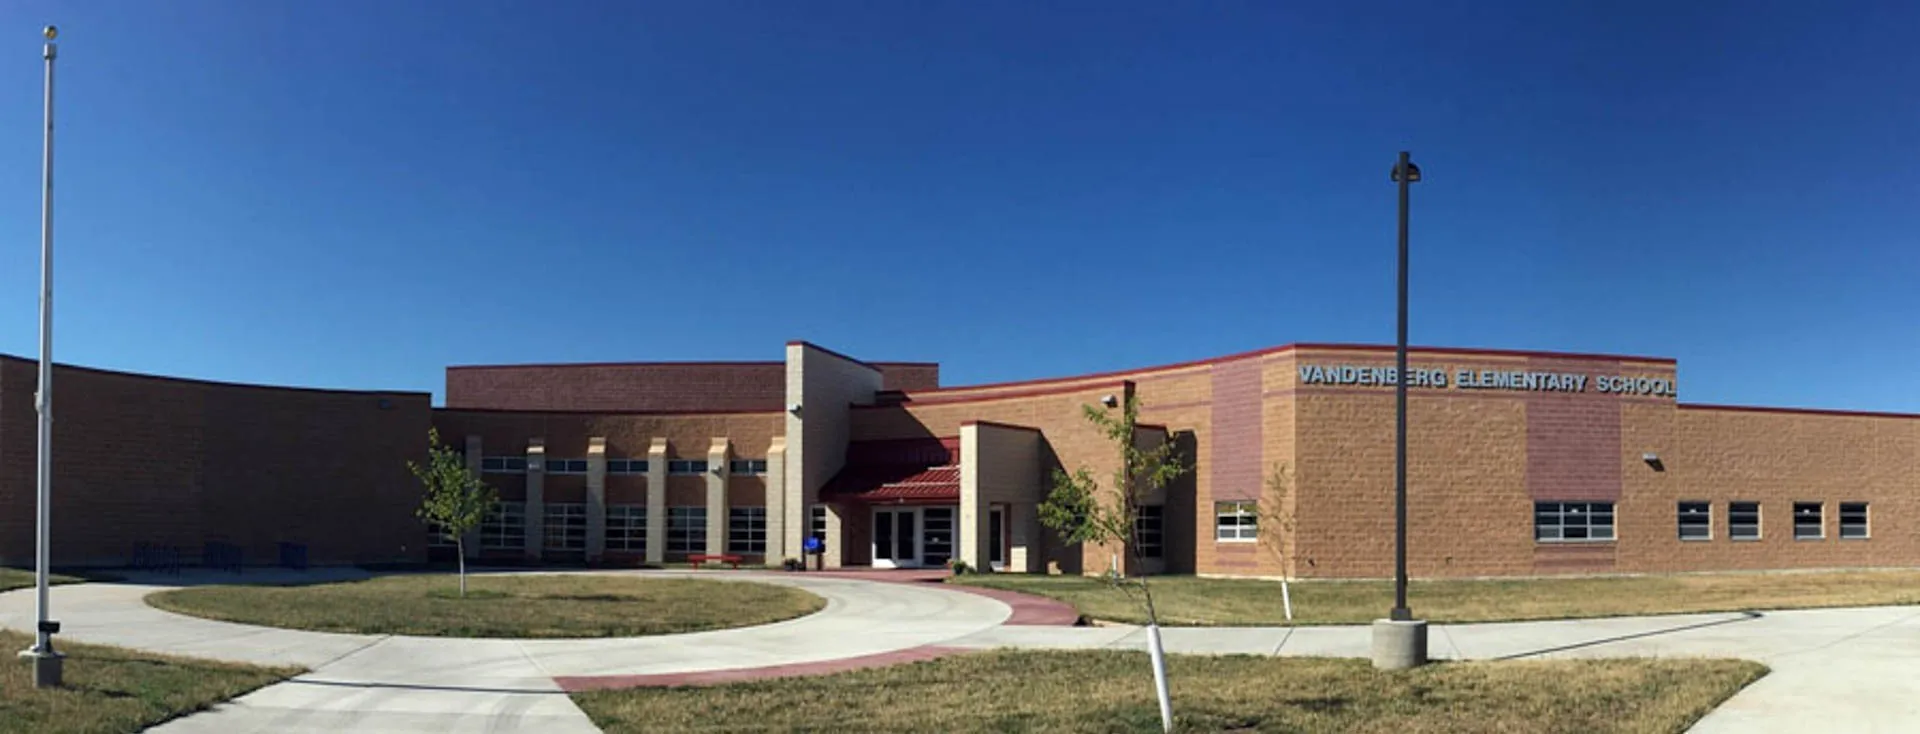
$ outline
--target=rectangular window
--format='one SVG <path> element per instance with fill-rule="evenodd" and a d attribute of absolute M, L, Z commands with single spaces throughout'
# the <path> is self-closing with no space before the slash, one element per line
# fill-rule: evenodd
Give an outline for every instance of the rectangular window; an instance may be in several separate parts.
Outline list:
<path fill-rule="evenodd" d="M 730 462 L 730 473 L 737 475 L 765 475 L 767 471 L 767 461 L 763 459 L 758 460 L 744 459 L 738 459 Z"/>
<path fill-rule="evenodd" d="M 1728 518 L 1729 536 L 1731 540 L 1758 540 L 1762 537 L 1761 524 L 1761 504 L 1757 502 L 1730 502 L 1728 506 Z"/>
<path fill-rule="evenodd" d="M 1251 542 L 1258 539 L 1258 525 L 1257 502 L 1221 502 L 1216 504 L 1216 540 L 1220 542 Z"/>
<path fill-rule="evenodd" d="M 705 473 L 708 469 L 708 462 L 704 460 L 669 460 L 668 465 L 669 474 L 682 475 L 696 475 Z"/>
<path fill-rule="evenodd" d="M 498 502 L 483 520 L 480 529 L 481 549 L 488 550 L 520 551 L 525 549 L 525 525 L 524 502 Z"/>
<path fill-rule="evenodd" d="M 607 474 L 644 474 L 648 472 L 648 460 L 642 459 L 608 459 L 607 464 Z"/>
<path fill-rule="evenodd" d="M 1710 502 L 1679 502 L 1678 507 L 1678 538 L 1684 541 L 1701 541 L 1710 540 L 1712 536 Z"/>
<path fill-rule="evenodd" d="M 482 473 L 522 474 L 526 472 L 527 462 L 524 456 L 482 457 Z"/>
<path fill-rule="evenodd" d="M 1864 539 L 1869 537 L 1869 509 L 1867 503 L 1839 503 L 1840 535 L 1841 539 Z"/>
<path fill-rule="evenodd" d="M 428 521 L 428 548 L 457 548 L 455 540 L 440 523 Z"/>
<path fill-rule="evenodd" d="M 665 553 L 702 554 L 706 552 L 707 542 L 707 509 L 703 507 L 668 507 L 667 534 Z"/>
<path fill-rule="evenodd" d="M 1535 529 L 1536 543 L 1611 541 L 1616 539 L 1614 523 L 1614 504 L 1610 502 L 1535 502 Z"/>
<path fill-rule="evenodd" d="M 729 511 L 728 545 L 728 553 L 757 554 L 764 554 L 766 549 L 766 513 L 764 507 L 731 507 Z"/>
<path fill-rule="evenodd" d="M 586 508 L 584 504 L 574 503 L 548 503 L 543 506 L 543 545 L 545 550 L 563 552 L 583 552 L 586 547 Z"/>
<path fill-rule="evenodd" d="M 955 520 L 955 509 L 947 507 L 929 507 L 923 510 L 922 561 L 928 565 L 944 565 L 951 559 L 953 551 Z"/>
<path fill-rule="evenodd" d="M 1164 517 L 1163 506 L 1155 505 L 1138 506 L 1133 530 L 1136 547 L 1140 557 L 1148 559 L 1163 559 L 1164 549 L 1163 543 Z"/>
<path fill-rule="evenodd" d="M 647 524 L 646 509 L 645 505 L 609 505 L 607 509 L 606 532 L 606 550 L 633 553 L 644 553 L 647 535 Z"/>
<path fill-rule="evenodd" d="M 1823 507 L 1822 503 L 1816 502 L 1794 502 L 1793 507 L 1793 535 L 1796 540 L 1815 540 L 1824 538 Z"/>
<path fill-rule="evenodd" d="M 824 543 L 827 537 L 827 507 L 823 505 L 815 505 L 810 508 L 810 532 L 813 537 L 820 540 Z"/>
<path fill-rule="evenodd" d="M 545 471 L 550 474 L 585 474 L 587 470 L 587 459 L 546 459 L 545 464 Z"/>

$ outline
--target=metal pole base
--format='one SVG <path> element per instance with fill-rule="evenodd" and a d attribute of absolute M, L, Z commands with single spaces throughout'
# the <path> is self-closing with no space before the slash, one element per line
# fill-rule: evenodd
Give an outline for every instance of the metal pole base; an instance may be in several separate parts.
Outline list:
<path fill-rule="evenodd" d="M 18 657 L 30 660 L 34 667 L 33 674 L 34 687 L 40 689 L 62 687 L 64 654 L 53 651 L 42 652 L 34 649 L 29 649 L 20 652 Z"/>
<path fill-rule="evenodd" d="M 1383 670 L 1403 670 L 1421 666 L 1428 662 L 1427 622 L 1422 620 L 1412 621 L 1376 620 L 1372 626 L 1371 652 L 1373 667 Z"/>

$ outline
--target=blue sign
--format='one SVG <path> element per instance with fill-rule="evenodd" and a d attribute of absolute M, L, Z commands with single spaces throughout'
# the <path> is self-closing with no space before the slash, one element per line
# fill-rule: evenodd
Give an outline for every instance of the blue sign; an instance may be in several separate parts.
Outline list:
<path fill-rule="evenodd" d="M 820 538 L 813 536 L 808 536 L 803 542 L 803 547 L 804 551 L 810 554 L 818 554 L 824 552 L 824 543 Z"/>

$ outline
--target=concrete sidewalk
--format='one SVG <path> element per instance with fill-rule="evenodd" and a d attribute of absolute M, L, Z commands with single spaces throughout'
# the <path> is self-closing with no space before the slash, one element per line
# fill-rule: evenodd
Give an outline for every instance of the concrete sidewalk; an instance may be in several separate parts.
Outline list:
<path fill-rule="evenodd" d="M 1772 673 L 1726 702 L 1696 725 L 1693 732 L 1920 732 L 1920 607 L 1883 607 L 1433 626 L 1429 647 L 1436 659 L 1481 660 L 1628 657 L 1701 657 L 1750 659 L 1771 666 Z M 1364 626 L 1283 628 L 1165 628 L 1162 635 L 1169 652 L 1188 654 L 1241 654 L 1303 656 L 1369 657 L 1370 630 Z M 1001 627 L 944 644 L 966 648 L 1145 649 L 1145 632 L 1136 626 L 1060 629 Z"/>

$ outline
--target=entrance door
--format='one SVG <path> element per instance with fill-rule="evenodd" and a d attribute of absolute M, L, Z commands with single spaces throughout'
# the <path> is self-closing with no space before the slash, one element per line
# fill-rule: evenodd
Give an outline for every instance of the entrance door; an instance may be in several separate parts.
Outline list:
<path fill-rule="evenodd" d="M 988 535 L 990 568 L 994 571 L 1003 571 L 1005 564 L 1005 538 L 1004 531 L 1005 525 L 1004 508 L 996 506 L 989 509 L 989 531 Z"/>
<path fill-rule="evenodd" d="M 920 555 L 918 545 L 917 523 L 918 510 L 914 508 L 888 508 L 874 510 L 873 532 L 873 565 L 877 568 L 904 568 L 920 566 Z"/>

